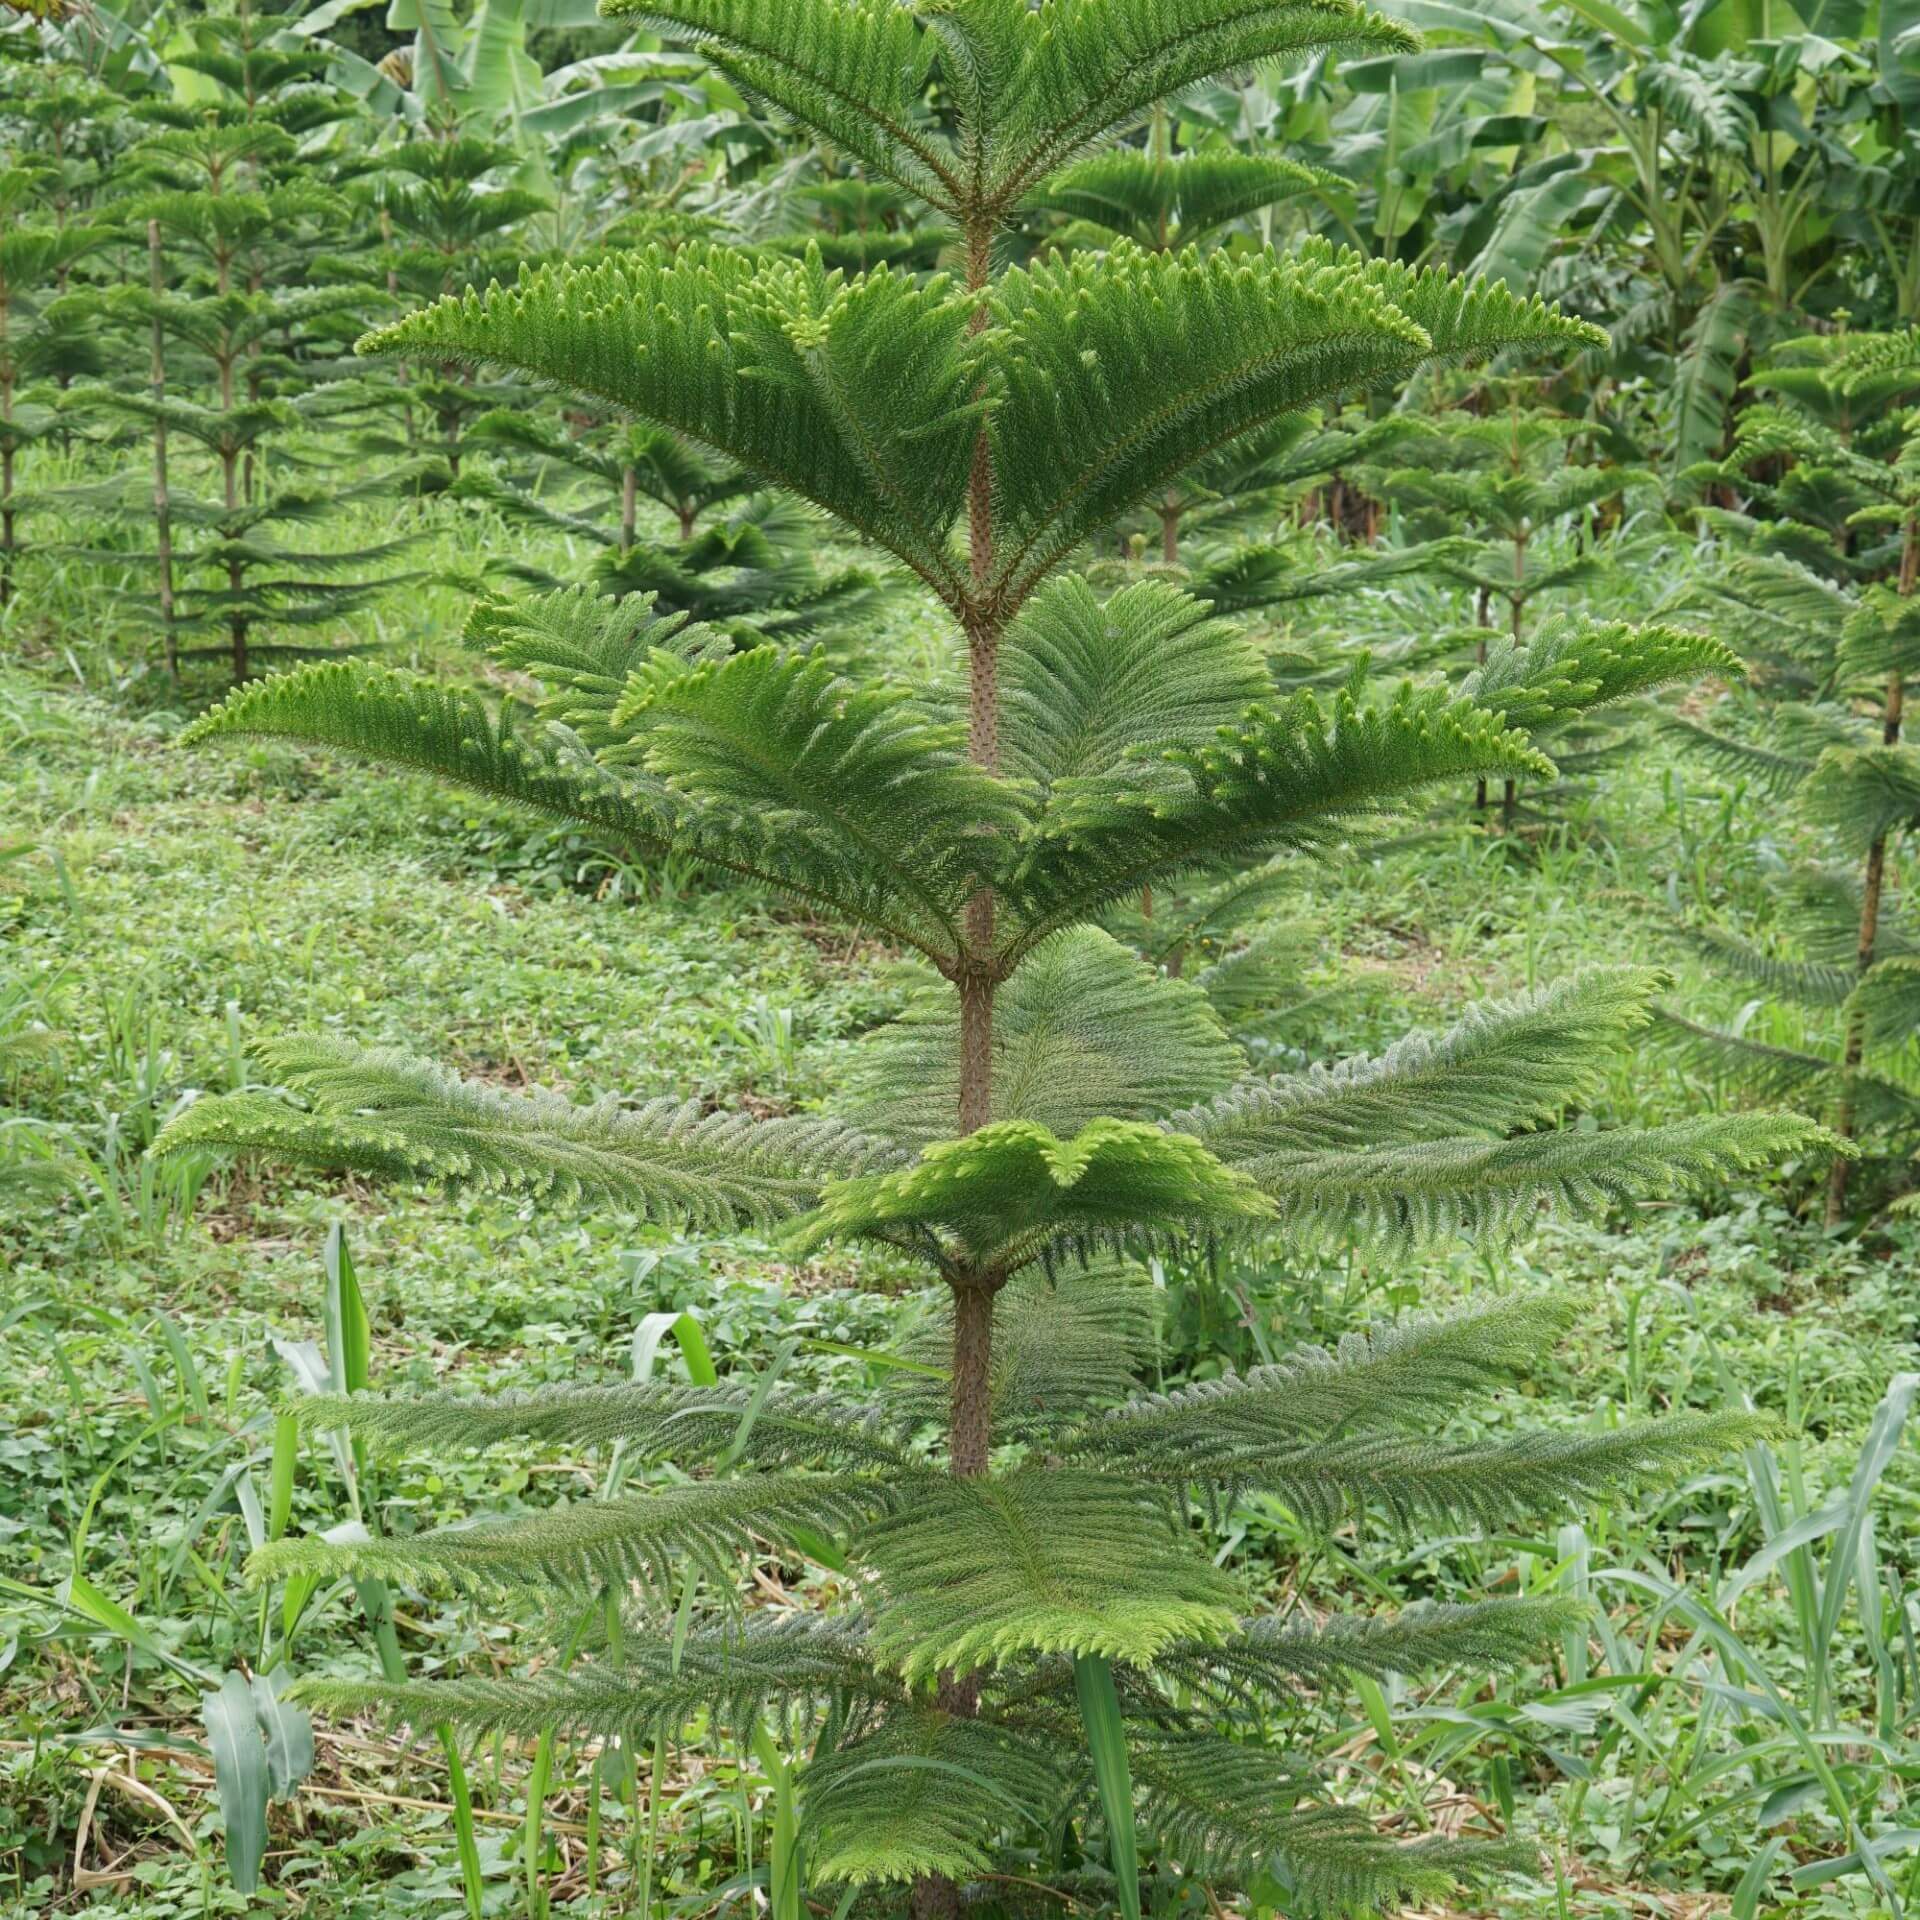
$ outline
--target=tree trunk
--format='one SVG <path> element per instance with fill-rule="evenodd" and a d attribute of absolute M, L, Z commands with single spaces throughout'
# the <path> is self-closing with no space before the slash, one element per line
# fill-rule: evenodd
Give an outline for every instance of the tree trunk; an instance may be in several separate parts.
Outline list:
<path fill-rule="evenodd" d="M 0 447 L 0 608 L 9 605 L 13 599 L 15 554 L 14 457 L 11 441 L 8 437 Z M 7 416 L 0 413 L 0 436 L 5 436 Z"/>
<path fill-rule="evenodd" d="M 250 340 L 246 350 L 249 366 L 246 381 L 249 405 L 257 405 L 261 397 L 261 375 L 258 365 L 261 349 L 258 337 Z M 250 445 L 245 452 L 243 466 L 243 494 L 249 505 L 255 500 L 257 485 L 255 448 Z M 257 265 L 249 277 L 249 293 L 259 294 L 261 288 L 261 276 Z"/>
<path fill-rule="evenodd" d="M 379 214 L 379 227 L 382 246 L 387 255 L 385 278 L 387 294 L 396 301 L 399 296 L 398 274 L 393 258 L 394 237 L 390 211 L 383 207 Z M 403 405 L 403 423 L 406 442 L 410 448 L 417 442 L 414 413 L 410 400 Z M 406 363 L 402 361 L 394 365 L 394 381 L 403 389 L 410 385 Z"/>
<path fill-rule="evenodd" d="M 1475 617 L 1477 626 L 1482 630 L 1481 638 L 1477 641 L 1475 656 L 1477 666 L 1484 667 L 1487 657 L 1487 644 L 1485 636 L 1490 613 L 1490 597 L 1488 589 L 1482 585 L 1477 592 Z M 1482 776 L 1476 782 L 1474 806 L 1477 813 L 1484 816 L 1488 803 L 1488 791 L 1486 778 Z"/>
<path fill-rule="evenodd" d="M 178 680 L 178 645 L 174 625 L 174 600 L 170 502 L 166 426 L 156 411 L 153 440 L 153 509 L 155 518 L 159 605 L 162 621 L 165 665 L 170 676 Z M 164 288 L 161 234 L 158 220 L 149 220 L 147 229 L 151 292 L 156 304 L 151 333 L 150 391 L 157 410 L 165 401 L 164 331 L 158 307 Z"/>
<path fill-rule="evenodd" d="M 911 1920 L 956 1920 L 960 1912 L 959 1888 L 955 1882 L 943 1876 L 923 1876 L 913 1882 L 909 1909 Z M 944 1682 L 941 1695 L 943 1705 L 948 1695 Z"/>
<path fill-rule="evenodd" d="M 1863 897 L 1856 958 L 1856 972 L 1863 977 L 1874 965 L 1885 875 L 1886 837 L 1882 834 L 1869 847 L 1863 882 Z M 1897 591 L 1903 599 L 1912 596 L 1920 576 L 1920 523 L 1910 514 L 1905 527 Z M 1898 669 L 1889 678 L 1883 709 L 1883 744 L 1898 745 L 1903 728 L 1904 680 Z M 1830 1164 L 1824 1219 L 1827 1228 L 1837 1227 L 1844 1213 L 1850 1162 L 1837 1155 Z M 1848 1018 L 1842 1065 L 1848 1075 L 1858 1070 L 1864 1057 L 1864 1033 L 1856 1013 Z M 1844 1084 L 1835 1130 L 1845 1139 L 1853 1139 L 1857 1122 L 1854 1100 Z"/>
<path fill-rule="evenodd" d="M 959 1478 L 980 1478 L 986 1474 L 990 1444 L 990 1364 L 994 1285 L 990 1280 L 956 1289 L 952 1392 L 951 1471 Z"/>
<path fill-rule="evenodd" d="M 949 1432 L 949 1467 L 957 1478 L 984 1477 L 992 1445 L 990 1380 L 994 1294 L 1005 1277 L 984 1269 L 953 1275 L 954 1325 Z M 984 432 L 976 439 L 968 497 L 970 579 L 975 598 L 965 623 L 969 668 L 969 756 L 990 771 L 998 767 L 997 618 L 982 605 L 993 562 L 992 476 L 990 446 Z M 995 902 L 991 888 L 982 887 L 968 900 L 964 923 L 964 952 L 954 974 L 960 1002 L 958 1131 L 966 1135 L 991 1120 Z M 914 1881 L 910 1898 L 911 1920 L 953 1920 L 960 1910 L 959 1886 L 946 1876 L 924 1875 Z M 983 292 L 990 272 L 991 225 L 975 222 L 967 231 L 966 260 L 968 289 Z M 967 1718 L 977 1712 L 978 1686 L 972 1676 L 948 1672 L 940 1678 L 938 1697 L 944 1711 Z M 983 300 L 971 323 L 977 332 L 988 323 Z"/>
<path fill-rule="evenodd" d="M 13 597 L 15 556 L 14 459 L 11 431 L 13 416 L 13 375 L 5 370 L 9 363 L 8 328 L 8 301 L 0 297 L 0 608 L 9 605 Z"/>
<path fill-rule="evenodd" d="M 637 471 L 630 465 L 623 468 L 620 515 L 620 546 L 623 551 L 632 548 L 635 542 L 637 519 Z"/>
<path fill-rule="evenodd" d="M 979 1129 L 991 1121 L 993 1023 L 992 1018 L 993 982 L 985 973 L 974 971 L 963 974 L 958 984 L 960 1004 L 960 1079 L 958 1130 L 963 1136 Z M 984 895 L 989 913 L 979 913 L 983 895 L 977 895 L 968 907 L 967 930 L 970 945 L 984 920 L 985 930 L 991 931 L 991 895 Z"/>
<path fill-rule="evenodd" d="M 1515 538 L 1513 559 L 1514 589 L 1510 601 L 1511 636 L 1516 647 L 1521 646 L 1524 611 L 1527 536 L 1523 533 Z M 1517 783 L 1510 777 L 1504 784 L 1502 809 L 1504 827 L 1510 828 L 1517 801 Z"/>
<path fill-rule="evenodd" d="M 1179 526 L 1181 507 L 1176 494 L 1169 489 L 1160 511 L 1163 562 L 1170 567 L 1179 563 Z"/>
<path fill-rule="evenodd" d="M 248 623 L 244 615 L 236 611 L 230 617 L 231 654 L 233 679 L 236 686 L 244 683 L 250 676 L 248 636 Z M 238 562 L 230 562 L 228 568 L 229 591 L 237 596 L 244 588 L 243 570 Z"/>
<path fill-rule="evenodd" d="M 989 440 L 983 430 L 975 442 L 968 491 L 969 573 L 976 602 L 965 623 L 969 662 L 968 746 L 971 760 L 987 770 L 997 771 L 999 761 L 997 663 L 999 620 L 982 606 L 993 563 L 992 472 Z M 990 1119 L 993 979 L 992 959 L 995 907 L 992 889 L 983 887 L 967 903 L 964 931 L 967 955 L 957 976 L 961 1003 L 961 1057 L 958 1123 L 962 1133 L 974 1131 Z M 968 287 L 984 289 L 989 263 L 990 233 L 977 229 L 968 236 Z M 983 301 L 972 321 L 975 331 L 985 328 L 987 317 Z"/>
<path fill-rule="evenodd" d="M 242 684 L 249 675 L 248 641 L 248 625 L 245 615 L 236 608 L 229 613 L 229 626 L 233 680 L 236 685 Z M 222 452 L 224 501 L 229 514 L 237 508 L 237 455 L 231 448 Z M 238 559 L 230 559 L 227 564 L 228 591 L 237 599 L 244 589 L 244 565 Z"/>

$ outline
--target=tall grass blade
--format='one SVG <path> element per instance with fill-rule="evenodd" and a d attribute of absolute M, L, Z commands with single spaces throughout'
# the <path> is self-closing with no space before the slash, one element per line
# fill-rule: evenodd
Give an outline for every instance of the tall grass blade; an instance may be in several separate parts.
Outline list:
<path fill-rule="evenodd" d="M 370 1322 L 341 1224 L 336 1222 L 329 1228 L 323 1254 L 326 1282 L 324 1321 L 332 1389 L 340 1393 L 363 1393 L 370 1386 L 371 1352 Z M 357 1439 L 348 1443 L 352 1469 L 351 1491 L 357 1511 L 366 1468 L 365 1450 Z"/>
<path fill-rule="evenodd" d="M 201 1696 L 202 1717 L 215 1763 L 217 1795 L 224 1833 L 229 1876 L 236 1890 L 247 1895 L 256 1889 L 267 1843 L 267 1806 L 270 1784 L 268 1754 L 258 1721 L 252 1688 L 244 1674 L 226 1673 L 218 1690 Z"/>
<path fill-rule="evenodd" d="M 282 1689 L 290 1682 L 286 1667 L 281 1667 L 271 1674 L 252 1678 L 251 1688 L 256 1716 L 264 1741 L 271 1797 L 286 1798 L 313 1769 L 316 1756 L 311 1718 L 303 1708 L 282 1698 Z"/>
<path fill-rule="evenodd" d="M 1137 1847 L 1130 1770 L 1121 1715 L 1110 1661 L 1102 1656 L 1082 1654 L 1074 1659 L 1075 1687 L 1098 1792 L 1109 1835 L 1111 1862 L 1125 1920 L 1141 1920 Z"/>
<path fill-rule="evenodd" d="M 772 1844 L 769 1862 L 770 1920 L 802 1920 L 804 1909 L 802 1859 L 793 1768 L 780 1751 L 764 1726 L 755 1728 L 751 1746 L 773 1785 L 775 1798 Z"/>

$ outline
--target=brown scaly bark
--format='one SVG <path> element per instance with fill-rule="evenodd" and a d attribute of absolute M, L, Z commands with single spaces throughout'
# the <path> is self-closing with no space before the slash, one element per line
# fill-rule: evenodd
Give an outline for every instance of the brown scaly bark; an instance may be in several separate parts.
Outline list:
<path fill-rule="evenodd" d="M 999 764 L 997 657 L 1002 622 L 985 602 L 993 558 L 991 450 L 984 429 L 975 442 L 967 505 L 971 596 L 964 619 L 969 665 L 968 754 L 977 765 L 994 772 Z M 981 887 L 968 902 L 965 915 L 965 950 L 957 970 L 961 1019 L 959 1128 L 965 1134 L 987 1123 L 991 1113 L 991 1065 L 994 980 L 993 948 L 995 904 L 991 888 Z M 984 293 L 990 262 L 991 227 L 977 226 L 967 236 L 967 279 L 970 290 Z M 987 325 L 987 312 L 983 299 L 972 322 L 977 332 Z"/>

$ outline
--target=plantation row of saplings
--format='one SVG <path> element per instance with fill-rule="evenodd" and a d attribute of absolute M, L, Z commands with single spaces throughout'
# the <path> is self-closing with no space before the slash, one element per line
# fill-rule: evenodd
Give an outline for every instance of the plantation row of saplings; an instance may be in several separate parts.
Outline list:
<path fill-rule="evenodd" d="M 1536 399 L 1595 330 L 1537 301 L 1308 240 L 1288 252 L 1216 242 L 1313 178 L 1281 156 L 1174 153 L 1169 98 L 1274 53 L 1409 51 L 1400 25 L 1328 4 L 1225 15 L 1180 4 L 1056 10 L 672 0 L 708 61 L 859 169 L 819 190 L 788 242 L 750 247 L 669 217 L 574 259 L 510 271 L 531 197 L 478 186 L 502 154 L 465 133 L 361 152 L 318 179 L 296 137 L 329 110 L 323 58 L 253 45 L 243 23 L 200 60 L 218 106 L 142 105 L 107 192 L 76 213 L 33 164 L 0 173 L 5 594 L 81 561 L 112 581 L 169 674 L 227 670 L 239 685 L 188 737 L 273 736 L 440 775 L 653 859 L 690 858 L 916 958 L 924 990 L 872 1036 L 828 1111 L 776 1117 L 509 1092 L 333 1037 L 273 1041 L 261 1089 L 200 1099 L 168 1127 L 163 1152 L 206 1151 L 772 1236 L 792 1256 L 861 1245 L 920 1269 L 937 1302 L 876 1389 L 810 1392 L 763 1373 L 557 1390 L 489 1399 L 356 1397 L 365 1356 L 284 1419 L 275 1457 L 304 1431 L 350 1432 L 354 1459 L 518 1438 L 682 1469 L 668 1488 L 410 1537 L 274 1538 L 253 1571 L 302 1588 L 350 1577 L 375 1614 L 391 1581 L 550 1589 L 565 1655 L 517 1677 L 409 1681 L 387 1623 L 380 1682 L 284 1687 L 234 1674 L 217 1698 L 244 1743 L 257 1717 L 382 1708 L 440 1733 L 458 1796 L 467 1735 L 531 1737 L 543 1781 L 570 1740 L 657 1825 L 660 1755 L 693 1717 L 760 1758 L 779 1788 L 767 1896 L 783 1920 L 845 1887 L 946 1915 L 1011 1875 L 1140 1913 L 1143 1880 L 1193 1875 L 1290 1912 L 1418 1901 L 1536 1862 L 1529 1841 L 1385 1832 L 1314 1779 L 1288 1727 L 1342 1677 L 1520 1665 L 1580 1617 L 1558 1594 L 1281 1624 L 1217 1547 L 1212 1522 L 1262 1492 L 1327 1530 L 1366 1517 L 1498 1530 L 1719 1461 L 1764 1425 L 1734 1411 L 1460 1443 L 1437 1437 L 1452 1414 L 1532 1368 L 1572 1317 L 1564 1299 L 1528 1292 L 1191 1390 L 1144 1391 L 1156 1307 L 1142 1256 L 1192 1242 L 1398 1249 L 1715 1184 L 1794 1155 L 1825 1166 L 1830 1220 L 1883 1201 L 1914 1106 L 1891 1060 L 1920 1021 L 1920 947 L 1888 890 L 1888 848 L 1920 813 L 1920 772 L 1901 739 L 1904 680 L 1920 657 L 1920 466 L 1907 447 L 1920 355 L 1909 333 L 1831 332 L 1782 345 L 1752 378 L 1725 460 L 1687 477 L 1688 505 L 1729 555 L 1703 603 L 1639 627 L 1581 617 L 1623 500 L 1653 487 Z M 1661 927 L 1793 1008 L 1804 1045 L 1759 1044 L 1663 1004 L 1654 968 L 1592 969 L 1365 1058 L 1266 1072 L 1248 1045 L 1272 901 L 1294 860 L 1398 831 L 1427 810 L 1520 837 L 1572 802 L 1581 776 L 1635 748 L 1646 694 L 1745 674 L 1741 698 L 1659 726 L 1802 813 L 1833 859 L 1782 881 L 1792 954 L 1713 928 Z M 401 673 L 331 646 L 346 617 L 408 581 L 409 524 L 436 494 L 567 539 L 584 564 L 561 578 L 509 556 L 468 625 L 486 683 Z M 1267 651 L 1257 624 L 1327 594 L 1413 576 L 1452 584 L 1472 616 L 1389 664 Z M 1568 1126 L 1649 1021 L 1760 1100 L 1646 1129 Z M 946 617 L 951 673 L 912 688 L 817 644 L 883 600 L 910 594 Z M 740 1556 L 770 1552 L 844 1571 L 842 1610 L 777 1618 L 735 1605 Z M 832 271 L 836 195 L 908 210 L 864 273 Z M 124 470 L 86 486 L 15 487 L 77 444 Z M 820 514 L 872 559 L 833 561 L 811 530 Z M 1415 381 L 1461 405 L 1396 408 Z"/>

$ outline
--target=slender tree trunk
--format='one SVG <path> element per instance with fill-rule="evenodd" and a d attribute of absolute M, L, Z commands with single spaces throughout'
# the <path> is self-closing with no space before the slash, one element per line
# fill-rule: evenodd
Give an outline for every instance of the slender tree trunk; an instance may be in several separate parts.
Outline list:
<path fill-rule="evenodd" d="M 153 507 L 155 522 L 159 604 L 162 621 L 164 658 L 169 675 L 178 680 L 178 643 L 175 628 L 171 519 L 166 428 L 164 420 L 156 410 L 153 439 Z M 164 289 L 161 231 L 157 220 L 149 220 L 147 230 L 151 291 L 155 304 L 151 336 L 150 391 L 157 410 L 165 403 L 164 329 L 158 308 Z"/>
<path fill-rule="evenodd" d="M 974 763 L 995 772 L 999 764 L 997 659 L 999 619 L 983 605 L 993 563 L 991 446 L 983 429 L 975 443 L 968 492 L 969 574 L 976 602 L 965 625 L 969 662 L 969 753 Z M 958 1124 L 962 1133 L 974 1131 L 990 1119 L 994 979 L 992 973 L 995 904 L 992 889 L 983 887 L 968 902 L 965 917 L 966 954 L 960 972 L 961 1053 Z M 967 284 L 972 291 L 984 292 L 990 269 L 991 228 L 977 225 L 967 236 Z M 983 299 L 971 323 L 977 332 L 987 325 L 987 313 Z"/>
<path fill-rule="evenodd" d="M 250 675 L 248 622 L 244 614 L 236 610 L 230 616 L 230 629 L 233 679 L 236 685 L 244 683 Z M 244 590 L 243 568 L 235 561 L 228 564 L 228 580 L 230 592 L 237 596 Z"/>
<path fill-rule="evenodd" d="M 249 672 L 248 643 L 248 625 L 245 615 L 236 605 L 229 613 L 229 625 L 233 679 L 236 685 L 245 681 Z M 230 448 L 222 451 L 223 489 L 225 505 L 230 515 L 238 506 L 237 453 Z M 236 601 L 244 589 L 244 567 L 241 561 L 230 558 L 226 565 L 229 591 Z"/>
<path fill-rule="evenodd" d="M 13 503 L 14 481 L 14 454 L 11 441 L 9 437 L 0 440 L 0 608 L 11 604 L 14 587 L 15 533 L 16 517 Z M 0 415 L 0 436 L 7 435 L 8 423 L 5 415 Z"/>
<path fill-rule="evenodd" d="M 399 279 L 393 257 L 394 237 L 390 211 L 383 206 L 379 215 L 381 242 L 387 257 L 385 284 L 390 298 L 397 300 L 399 295 Z M 405 439 L 410 448 L 417 442 L 413 407 L 409 398 L 402 408 Z M 394 366 L 395 383 L 404 389 L 410 384 L 406 363 L 402 361 Z"/>
<path fill-rule="evenodd" d="M 230 415 L 234 408 L 234 373 L 236 350 L 230 331 L 221 338 L 217 359 L 221 413 Z M 232 671 L 235 685 L 241 684 L 248 676 L 247 624 L 237 606 L 229 613 Z M 237 451 L 230 444 L 222 450 L 223 499 L 227 515 L 234 515 L 239 503 Z M 238 560 L 228 559 L 227 570 L 229 592 L 237 599 L 244 587 L 244 568 Z M 218 290 L 224 296 L 230 289 L 230 256 L 222 251 L 216 255 Z M 231 518 L 222 528 L 223 539 L 233 540 Z"/>
<path fill-rule="evenodd" d="M 261 348 L 258 338 L 250 340 L 246 350 L 249 366 L 246 381 L 249 404 L 257 405 L 261 397 L 261 376 L 258 366 Z M 243 494 L 249 505 L 255 500 L 257 482 L 255 449 L 250 444 L 245 452 L 243 466 Z M 257 264 L 249 277 L 249 292 L 256 294 L 261 290 L 261 277 Z"/>
<path fill-rule="evenodd" d="M 1167 493 L 1160 510 L 1163 562 L 1170 567 L 1179 563 L 1179 525 L 1181 509 L 1177 493 L 1170 489 Z"/>
<path fill-rule="evenodd" d="M 978 1478 L 987 1473 L 992 1440 L 990 1387 L 994 1296 L 1004 1276 L 989 1270 L 968 1270 L 954 1275 L 954 1338 L 949 1431 L 949 1466 L 955 1477 Z M 965 624 L 969 667 L 969 754 L 976 764 L 995 771 L 999 761 L 997 665 L 1000 622 L 983 603 L 993 564 L 991 448 L 983 431 L 975 444 L 968 500 L 969 568 L 974 601 Z M 995 902 L 991 888 L 981 887 L 965 909 L 963 953 L 956 968 L 960 1018 L 958 1126 L 962 1135 L 979 1129 L 991 1120 Z M 910 1901 L 913 1920 L 955 1920 L 960 1906 L 958 1885 L 946 1876 L 926 1875 L 914 1881 Z M 968 288 L 983 293 L 990 273 L 991 225 L 976 222 L 966 234 Z M 970 1718 L 978 1709 L 978 1687 L 971 1675 L 946 1673 L 939 1682 L 939 1704 L 949 1713 Z M 988 323 L 983 301 L 972 322 L 977 331 Z"/>
<path fill-rule="evenodd" d="M 1476 644 L 1476 666 L 1484 667 L 1487 659 L 1487 642 L 1485 636 L 1490 615 L 1490 593 L 1483 585 L 1477 590 L 1475 617 L 1481 636 Z M 1476 782 L 1474 806 L 1477 814 L 1484 815 L 1488 804 L 1487 781 L 1483 774 Z"/>
<path fill-rule="evenodd" d="M 1862 906 L 1856 957 L 1856 974 L 1864 976 L 1875 962 L 1886 866 L 1886 837 L 1883 833 L 1871 843 L 1864 872 Z M 1912 596 L 1920 579 L 1920 521 L 1910 514 L 1905 525 L 1897 591 L 1903 599 Z M 1903 725 L 1904 679 L 1897 668 L 1889 678 L 1883 709 L 1883 744 L 1898 745 Z M 1830 1164 L 1824 1220 L 1829 1229 L 1838 1225 L 1844 1214 L 1850 1162 L 1837 1155 Z M 1860 1068 L 1864 1054 L 1864 1033 L 1857 1012 L 1849 1015 L 1843 1053 L 1843 1067 L 1849 1076 Z M 1854 1137 L 1857 1121 L 1854 1098 L 1844 1083 L 1835 1130 L 1846 1140 Z"/>
<path fill-rule="evenodd" d="M 630 465 L 623 468 L 620 513 L 620 546 L 623 551 L 632 548 L 635 543 L 637 519 L 637 471 Z"/>
<path fill-rule="evenodd" d="M 237 353 L 230 330 L 223 333 L 217 358 L 221 412 L 229 414 L 234 410 L 234 375 Z M 229 614 L 232 670 L 235 685 L 243 683 L 249 673 L 247 620 L 236 606 Z M 222 451 L 223 498 L 227 514 L 231 516 L 238 508 L 237 452 L 229 446 Z M 231 286 L 231 253 L 224 250 L 216 252 L 216 276 L 218 292 L 225 297 Z M 228 592 L 237 599 L 244 588 L 244 566 L 232 558 L 227 563 Z M 233 540 L 231 520 L 222 529 L 224 539 Z M 212 191 L 219 192 L 217 179 Z"/>
<path fill-rule="evenodd" d="M 980 971 L 965 971 L 959 983 L 961 1022 L 958 1130 L 967 1135 L 991 1122 L 992 1067 L 992 981 Z M 979 895 L 969 905 L 966 928 L 971 943 L 986 916 L 979 914 Z"/>
<path fill-rule="evenodd" d="M 11 436 L 11 381 L 0 380 L 0 608 L 9 605 L 13 599 L 15 558 L 14 453 Z"/>
<path fill-rule="evenodd" d="M 15 557 L 14 454 L 12 437 L 14 377 L 10 365 L 8 299 L 0 296 L 0 609 L 10 604 L 13 596 Z"/>
<path fill-rule="evenodd" d="M 999 1276 L 980 1275 L 954 1289 L 955 1328 L 952 1361 L 952 1407 L 949 1439 L 950 1471 L 959 1478 L 983 1478 L 987 1475 L 991 1444 L 991 1357 L 994 1302 Z M 937 1699 L 946 1713 L 972 1718 L 978 1711 L 979 1689 L 977 1676 L 949 1671 L 940 1676 Z M 958 1888 L 944 1878 L 930 1877 L 915 1885 L 914 1912 L 924 1920 L 958 1912 Z"/>
<path fill-rule="evenodd" d="M 690 542 L 694 536 L 698 514 L 698 508 L 690 505 L 682 504 L 678 509 L 679 530 L 682 543 Z"/>
<path fill-rule="evenodd" d="M 963 1287 L 957 1292 L 954 1355 L 954 1424 L 951 1440 L 952 1470 L 958 1477 L 975 1478 L 985 1476 L 991 1442 L 989 1377 L 994 1287 L 990 1284 Z"/>
<path fill-rule="evenodd" d="M 1511 636 L 1517 648 L 1522 642 L 1527 535 L 1523 533 L 1515 537 L 1513 559 L 1514 589 L 1511 598 Z M 1510 777 L 1503 785 L 1503 826 L 1511 827 L 1517 800 L 1517 782 Z"/>

